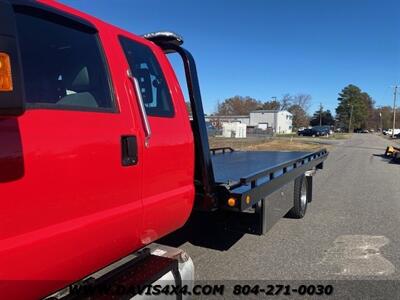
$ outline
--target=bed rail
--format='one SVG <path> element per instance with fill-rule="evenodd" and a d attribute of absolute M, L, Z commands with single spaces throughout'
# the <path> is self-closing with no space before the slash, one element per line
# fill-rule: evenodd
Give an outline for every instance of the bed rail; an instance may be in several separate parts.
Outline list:
<path fill-rule="evenodd" d="M 264 198 L 308 171 L 314 169 L 323 169 L 323 161 L 328 157 L 328 151 L 325 149 L 322 150 L 308 154 L 271 168 L 271 167 L 260 172 L 254 173 L 242 178 L 238 181 L 226 184 L 221 184 L 219 187 L 219 193 L 220 207 L 224 209 L 239 211 L 247 210 Z"/>
<path fill-rule="evenodd" d="M 229 147 L 217 147 L 219 148 L 214 148 L 210 149 L 210 151 L 213 155 L 217 154 L 215 153 L 221 151 L 223 154 L 228 151 L 230 152 L 234 152 L 235 150 L 233 148 Z"/>

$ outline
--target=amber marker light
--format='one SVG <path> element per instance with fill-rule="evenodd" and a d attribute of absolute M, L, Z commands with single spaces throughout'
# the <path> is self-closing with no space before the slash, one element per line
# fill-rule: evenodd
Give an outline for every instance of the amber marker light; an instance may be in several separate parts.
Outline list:
<path fill-rule="evenodd" d="M 13 87 L 12 76 L 10 58 L 8 54 L 0 52 L 0 92 L 9 92 L 13 91 Z"/>
<path fill-rule="evenodd" d="M 236 199 L 234 198 L 229 198 L 228 201 L 228 206 L 233 207 L 236 205 Z"/>

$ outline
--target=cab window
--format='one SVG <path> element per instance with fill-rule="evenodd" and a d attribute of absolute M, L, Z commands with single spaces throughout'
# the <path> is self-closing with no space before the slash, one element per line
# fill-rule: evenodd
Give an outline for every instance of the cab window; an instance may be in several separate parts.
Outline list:
<path fill-rule="evenodd" d="M 142 97 L 147 115 L 158 117 L 174 117 L 174 112 L 171 96 L 164 76 L 161 68 L 155 56 L 149 47 L 124 37 L 120 37 L 120 41 L 133 75 L 138 81 Z"/>
<path fill-rule="evenodd" d="M 102 111 L 114 110 L 114 103 L 111 95 L 110 83 L 107 71 L 96 32 L 89 32 L 57 23 L 56 18 L 49 18 L 32 15 L 22 12 L 17 12 L 16 16 L 26 93 L 27 108 L 43 108 Z"/>

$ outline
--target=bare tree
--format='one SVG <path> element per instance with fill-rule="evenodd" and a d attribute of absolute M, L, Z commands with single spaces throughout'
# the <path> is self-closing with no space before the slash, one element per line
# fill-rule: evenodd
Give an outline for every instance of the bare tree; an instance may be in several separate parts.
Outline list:
<path fill-rule="evenodd" d="M 293 101 L 293 97 L 289 94 L 285 94 L 280 101 L 280 110 L 288 110 L 290 106 L 291 106 Z"/>
<path fill-rule="evenodd" d="M 307 94 L 299 94 L 301 93 L 295 95 L 285 94 L 280 101 L 280 110 L 287 110 L 292 113 L 293 117 L 293 127 L 295 128 L 304 127 L 309 125 L 309 118 L 307 113 L 311 105 L 311 101 L 312 97 Z"/>
<path fill-rule="evenodd" d="M 293 119 L 292 122 L 293 128 L 306 127 L 308 126 L 310 121 L 305 110 L 299 105 L 298 104 L 294 104 L 287 110 L 293 115 Z"/>
<path fill-rule="evenodd" d="M 292 97 L 292 105 L 297 105 L 302 108 L 305 112 L 308 112 L 310 108 L 312 99 L 311 95 L 307 94 L 303 94 L 299 93 Z"/>

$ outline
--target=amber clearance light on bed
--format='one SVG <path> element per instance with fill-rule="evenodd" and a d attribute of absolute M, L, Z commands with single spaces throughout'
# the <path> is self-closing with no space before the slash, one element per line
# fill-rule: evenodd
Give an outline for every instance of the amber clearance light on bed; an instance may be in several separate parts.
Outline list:
<path fill-rule="evenodd" d="M 12 75 L 11 68 L 10 58 L 8 54 L 0 52 L 0 92 L 9 92 L 13 91 Z"/>

